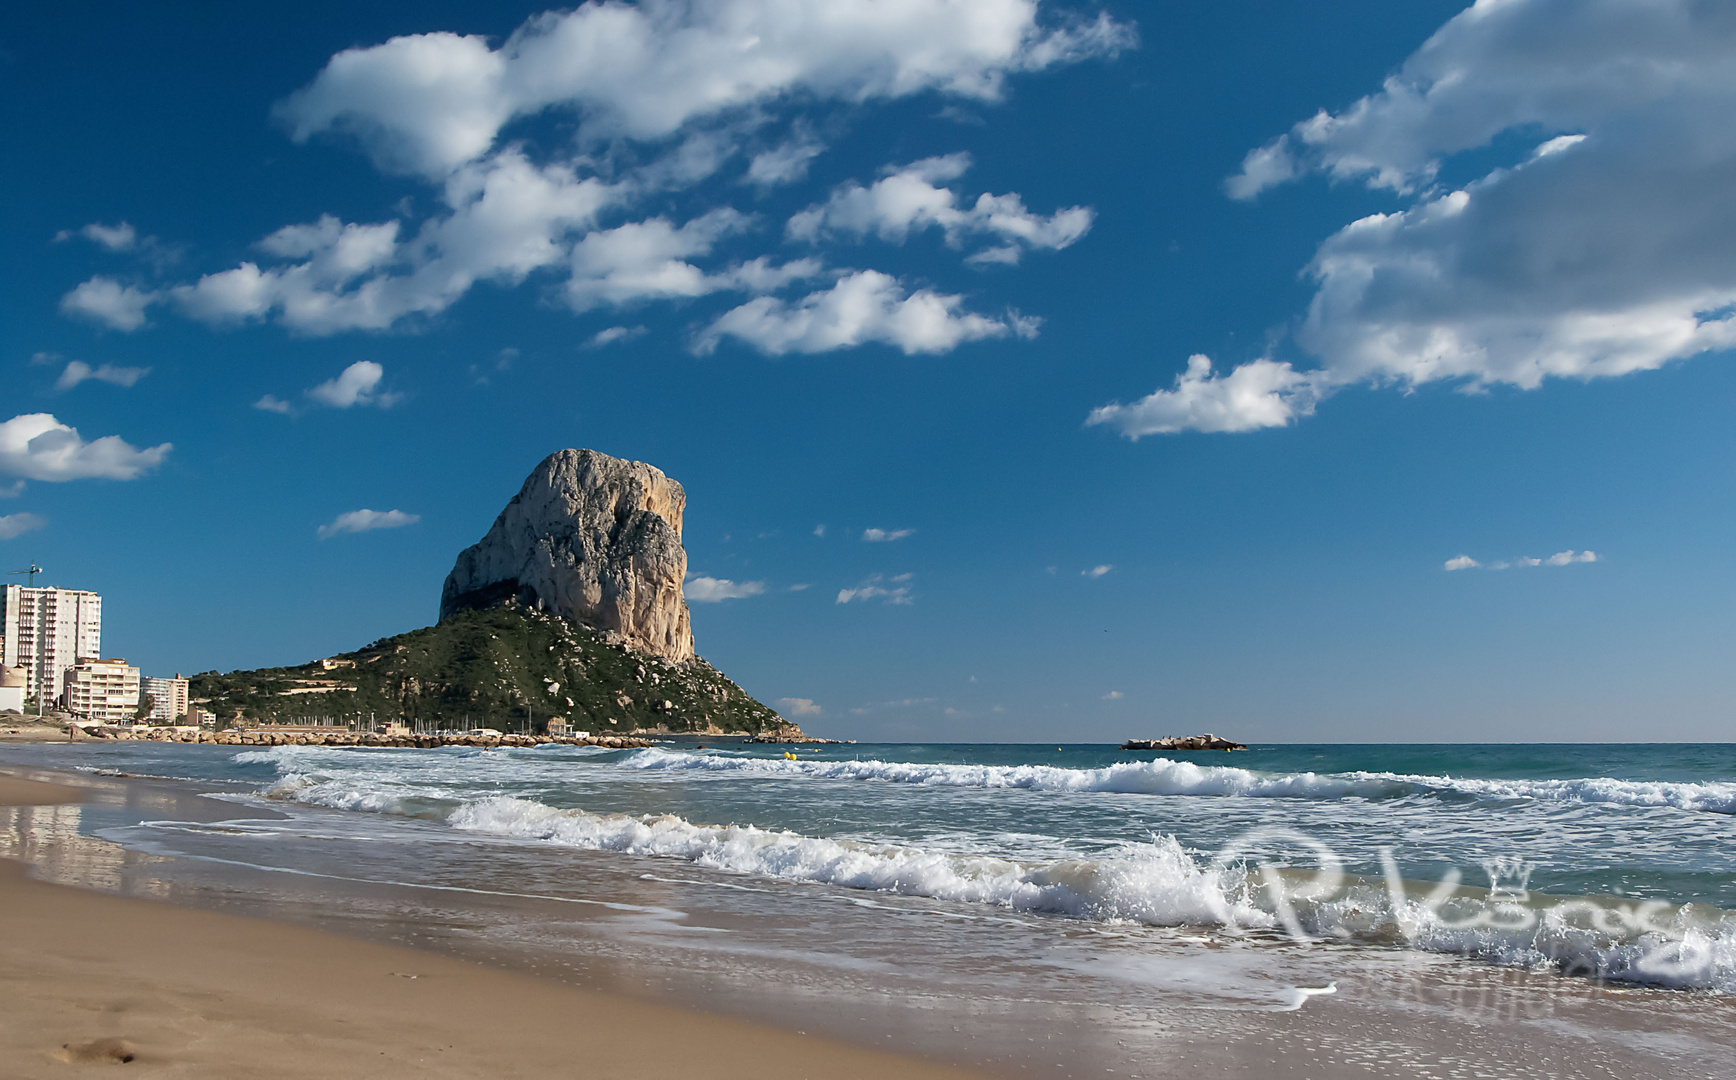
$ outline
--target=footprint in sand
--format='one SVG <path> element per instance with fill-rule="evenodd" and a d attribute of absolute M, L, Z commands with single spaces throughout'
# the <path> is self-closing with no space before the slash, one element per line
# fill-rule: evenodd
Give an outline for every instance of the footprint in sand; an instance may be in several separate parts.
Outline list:
<path fill-rule="evenodd" d="M 53 1055 L 62 1062 L 86 1064 L 122 1064 L 132 1062 L 135 1058 L 134 1048 L 125 1040 L 117 1038 L 105 1038 L 82 1044 L 67 1043 Z"/>

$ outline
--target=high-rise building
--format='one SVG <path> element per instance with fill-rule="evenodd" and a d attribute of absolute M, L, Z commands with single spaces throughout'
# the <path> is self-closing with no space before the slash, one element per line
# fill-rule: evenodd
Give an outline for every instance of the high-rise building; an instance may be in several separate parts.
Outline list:
<path fill-rule="evenodd" d="M 79 718 L 107 721 L 123 721 L 131 719 L 137 710 L 140 699 L 140 669 L 129 665 L 121 658 L 105 659 L 85 659 L 64 674 L 64 701 L 67 711 Z"/>
<path fill-rule="evenodd" d="M 75 667 L 81 659 L 100 657 L 101 597 L 93 592 L 45 587 L 6 585 L 4 589 L 4 609 L 0 632 L 5 636 L 0 644 L 0 667 L 24 666 L 26 673 L 26 692 L 32 695 L 45 686 L 50 697 L 61 693 L 66 672 Z"/>
<path fill-rule="evenodd" d="M 157 677 L 143 677 L 141 685 L 142 693 L 151 699 L 151 707 L 147 717 L 154 723 L 171 724 L 190 714 L 189 703 L 189 680 L 178 674 L 171 678 Z"/>

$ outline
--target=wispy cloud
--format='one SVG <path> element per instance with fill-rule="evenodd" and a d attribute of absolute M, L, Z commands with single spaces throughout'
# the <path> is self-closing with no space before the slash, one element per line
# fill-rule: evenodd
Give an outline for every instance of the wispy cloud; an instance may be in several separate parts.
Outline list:
<path fill-rule="evenodd" d="M 730 580 L 699 575 L 689 577 L 684 587 L 684 595 L 687 600 L 697 602 L 713 602 L 757 596 L 765 592 L 767 584 L 763 581 L 747 581 L 738 583 Z"/>
<path fill-rule="evenodd" d="M 149 367 L 125 367 L 106 363 L 94 368 L 82 361 L 73 360 L 68 363 L 54 386 L 57 391 L 67 391 L 86 381 L 98 381 L 122 387 L 131 387 L 151 371 Z"/>
<path fill-rule="evenodd" d="M 1581 563 L 1593 563 L 1601 560 L 1593 550 L 1577 551 L 1570 549 L 1542 558 L 1525 556 L 1486 564 L 1468 555 L 1460 555 L 1446 561 L 1442 566 L 1445 571 L 1450 572 L 1473 569 L 1499 570 L 1545 566 L 1558 567 Z"/>
<path fill-rule="evenodd" d="M 1114 568 L 1112 564 L 1100 564 L 1095 566 L 1081 571 L 1081 575 L 1093 579 L 1100 578 L 1111 572 Z"/>
<path fill-rule="evenodd" d="M 906 573 L 889 578 L 878 574 L 870 576 L 855 588 L 841 589 L 837 596 L 836 603 L 841 605 L 853 602 L 864 602 L 878 598 L 888 605 L 908 605 L 913 603 L 910 585 L 913 575 Z"/>
<path fill-rule="evenodd" d="M 367 508 L 339 514 L 331 523 L 319 527 L 318 536 L 322 540 L 338 535 L 404 527 L 420 522 L 419 515 L 405 513 L 395 509 L 379 513 Z"/>
<path fill-rule="evenodd" d="M 862 535 L 862 539 L 867 542 L 892 542 L 906 538 L 914 534 L 915 530 L 910 528 L 891 530 L 885 530 L 877 528 L 867 528 Z"/>
<path fill-rule="evenodd" d="M 1103 700 L 1121 700 L 1125 695 L 1121 692 L 1116 690 L 1112 690 L 1103 695 Z"/>
<path fill-rule="evenodd" d="M 600 331 L 593 335 L 585 344 L 590 348 L 600 348 L 614 343 L 628 341 L 641 336 L 648 332 L 645 326 L 613 326 Z"/>
<path fill-rule="evenodd" d="M 254 409 L 285 415 L 292 414 L 293 407 L 290 403 L 277 398 L 273 395 L 266 394 L 252 404 Z"/>
<path fill-rule="evenodd" d="M 9 540 L 44 526 L 47 522 L 41 517 L 27 511 L 15 514 L 0 516 L 0 540 Z"/>
<path fill-rule="evenodd" d="M 788 716 L 810 716 L 823 714 L 824 709 L 811 699 L 791 697 L 784 697 L 777 700 L 780 712 Z"/>

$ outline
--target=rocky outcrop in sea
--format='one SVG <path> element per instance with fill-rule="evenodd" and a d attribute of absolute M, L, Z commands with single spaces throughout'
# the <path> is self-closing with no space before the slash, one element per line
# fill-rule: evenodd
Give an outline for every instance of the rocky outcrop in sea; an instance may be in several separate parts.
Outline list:
<path fill-rule="evenodd" d="M 550 455 L 534 469 L 480 542 L 461 552 L 443 587 L 440 609 L 441 622 L 462 610 L 489 607 L 508 599 L 619 635 L 635 650 L 679 664 L 695 656 L 690 616 L 682 591 L 687 562 L 680 536 L 686 496 L 682 486 L 652 466 L 584 449 L 566 449 Z"/>

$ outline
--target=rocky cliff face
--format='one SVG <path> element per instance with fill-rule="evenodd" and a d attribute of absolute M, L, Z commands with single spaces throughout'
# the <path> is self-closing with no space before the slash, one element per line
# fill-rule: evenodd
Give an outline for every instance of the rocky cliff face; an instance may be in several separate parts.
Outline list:
<path fill-rule="evenodd" d="M 509 599 L 620 635 L 631 649 L 679 663 L 695 656 L 689 614 L 682 592 L 687 560 L 680 538 L 685 499 L 684 488 L 654 467 L 586 450 L 566 450 L 553 454 L 536 467 L 481 541 L 461 553 L 445 582 L 440 607 L 441 622 L 466 609 L 487 607 Z"/>

